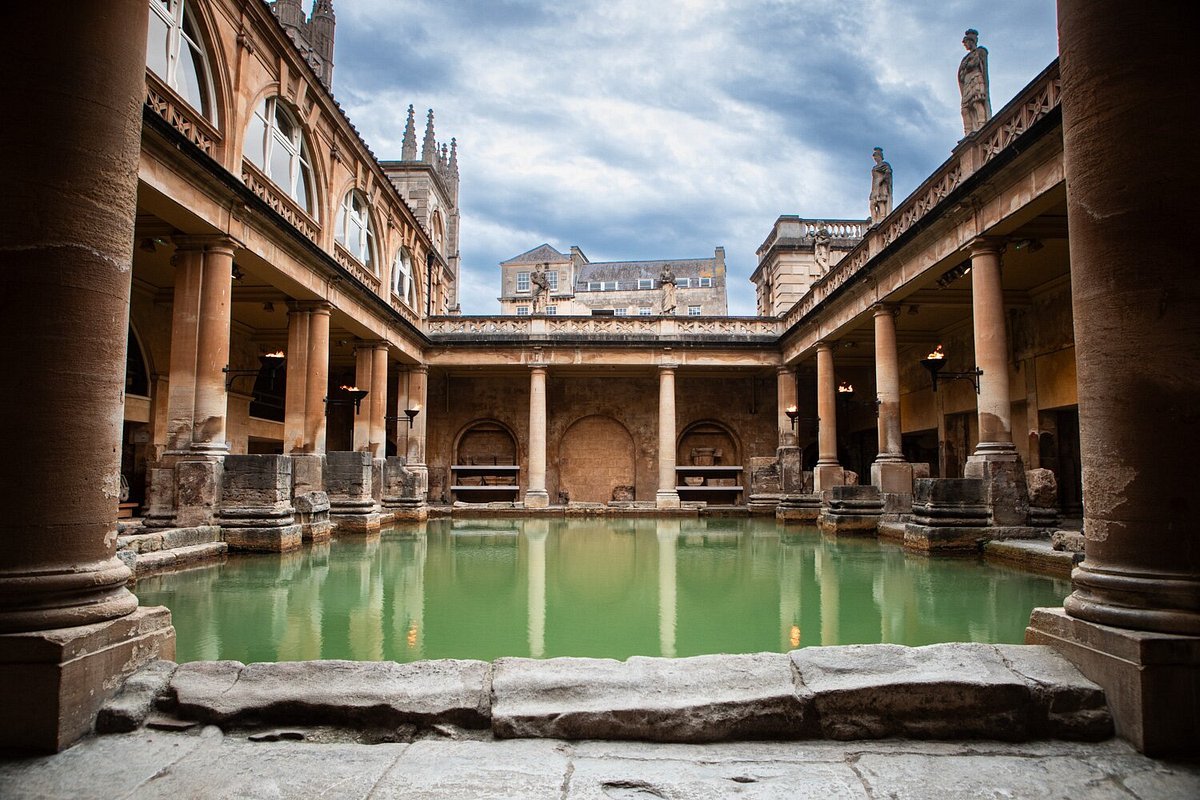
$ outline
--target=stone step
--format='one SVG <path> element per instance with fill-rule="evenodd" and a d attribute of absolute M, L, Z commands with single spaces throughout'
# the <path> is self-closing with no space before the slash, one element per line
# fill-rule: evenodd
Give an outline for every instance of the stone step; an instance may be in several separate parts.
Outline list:
<path fill-rule="evenodd" d="M 625 661 L 578 658 L 535 659 L 505 658 L 494 662 L 441 660 L 410 663 L 323 661 L 244 665 L 234 661 L 185 663 L 172 675 L 161 709 L 181 719 L 238 728 L 289 726 L 332 726 L 358 730 L 431 728 L 436 725 L 487 728 L 498 738 L 616 739 L 689 743 L 760 739 L 984 738 L 1015 741 L 1042 738 L 1098 740 L 1112 735 L 1112 722 L 1101 690 L 1049 647 L 1017 645 L 947 644 L 913 648 L 896 645 L 858 645 L 808 648 L 784 654 L 715 655 L 676 659 L 633 657 Z"/>
<path fill-rule="evenodd" d="M 984 559 L 989 562 L 1008 565 L 1043 574 L 1069 579 L 1074 566 L 1083 560 L 1084 553 L 1055 550 L 1050 541 L 1009 539 L 989 542 L 984 545 Z"/>
<path fill-rule="evenodd" d="M 160 572 L 188 567 L 202 562 L 224 557 L 228 551 L 226 543 L 220 541 L 137 554 L 130 565 L 135 577 L 139 577 Z M 126 560 L 129 551 L 118 551 L 118 556 Z"/>
<path fill-rule="evenodd" d="M 172 528 L 156 530 L 139 529 L 139 533 L 118 536 L 118 550 L 130 550 L 136 553 L 146 553 L 212 543 L 221 542 L 222 537 L 220 526 L 199 526 L 198 527 Z"/>

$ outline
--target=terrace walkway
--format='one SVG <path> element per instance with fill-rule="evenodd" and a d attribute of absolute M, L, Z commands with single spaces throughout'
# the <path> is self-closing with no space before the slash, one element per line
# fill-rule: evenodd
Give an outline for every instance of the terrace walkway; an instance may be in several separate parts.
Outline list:
<path fill-rule="evenodd" d="M 1097 744 L 1050 741 L 1025 743 L 908 741 L 748 743 L 693 745 L 590 741 L 459 739 L 426 739 L 407 744 L 255 742 L 208 727 L 180 733 L 149 730 L 90 738 L 57 756 L 0 761 L 0 796 L 10 799 L 163 798 L 502 798 L 573 800 L 587 798 L 893 798 L 1123 798 L 1194 798 L 1200 796 L 1200 766 L 1150 760 L 1116 739 Z"/>

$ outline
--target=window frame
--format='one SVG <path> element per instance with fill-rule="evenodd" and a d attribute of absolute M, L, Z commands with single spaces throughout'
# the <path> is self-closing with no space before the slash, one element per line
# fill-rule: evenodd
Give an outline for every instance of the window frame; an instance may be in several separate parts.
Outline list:
<path fill-rule="evenodd" d="M 676 284 L 677 288 L 686 289 L 691 287 L 691 278 L 676 278 Z"/>
<path fill-rule="evenodd" d="M 620 317 L 628 316 L 628 309 L 623 307 L 614 308 L 614 316 L 622 316 Z"/>
<path fill-rule="evenodd" d="M 335 226 L 335 240 L 353 257 L 374 273 L 378 274 L 375 257 L 376 239 L 370 204 L 365 195 L 359 189 L 351 189 L 344 196 L 339 206 Z M 352 222 L 358 227 L 360 237 L 357 252 L 351 248 L 348 238 L 348 228 Z"/>
<path fill-rule="evenodd" d="M 654 289 L 654 279 L 650 278 L 638 278 L 637 288 L 640 290 L 650 290 Z"/>
<path fill-rule="evenodd" d="M 649 307 L 638 307 L 638 316 L 651 316 L 653 313 L 653 309 Z"/>
<path fill-rule="evenodd" d="M 530 306 L 526 305 L 519 305 L 521 306 L 516 306 L 515 311 L 516 316 L 530 316 Z"/>
<path fill-rule="evenodd" d="M 147 68 L 207 121 L 214 125 L 218 124 L 217 104 L 212 65 L 202 37 L 196 15 L 187 0 L 167 0 L 168 9 L 164 9 L 162 0 L 149 0 L 149 13 L 155 15 L 167 28 L 166 41 L 162 42 L 155 34 L 151 25 L 147 39 Z M 197 87 L 200 93 L 198 108 L 185 89 L 180 86 L 179 71 L 182 62 L 181 55 L 183 46 L 191 47 L 193 64 L 197 67 Z M 159 44 L 165 45 L 166 75 L 160 74 L 149 58 L 150 48 Z M 186 30 L 190 23 L 192 34 Z"/>
<path fill-rule="evenodd" d="M 531 273 L 528 271 L 517 271 L 516 276 L 515 293 L 529 293 L 531 290 Z"/>
<path fill-rule="evenodd" d="M 710 277 L 700 277 L 698 280 L 698 284 L 699 288 L 712 288 L 713 284 L 713 279 Z"/>
<path fill-rule="evenodd" d="M 416 277 L 412 265 L 411 254 L 405 246 L 401 246 L 396 252 L 392 267 L 392 293 L 401 299 L 404 304 L 413 310 L 417 307 L 416 296 Z M 398 291 L 401 277 L 405 279 L 404 292 Z"/>
<path fill-rule="evenodd" d="M 545 276 L 546 274 L 548 285 L 548 291 L 553 292 L 557 292 L 559 287 L 559 272 L 556 270 L 552 271 L 546 271 Z"/>
<path fill-rule="evenodd" d="M 557 316 L 557 305 L 547 305 L 546 307 L 545 314 L 548 316 Z"/>
<path fill-rule="evenodd" d="M 282 190 L 314 219 L 318 218 L 315 191 L 316 183 L 305 132 L 297 116 L 280 96 L 274 95 L 265 98 L 255 108 L 247 125 L 248 129 L 243 148 L 243 157 L 259 168 L 268 179 Z M 288 158 L 288 185 L 279 182 L 271 166 L 276 146 L 282 146 Z M 284 117 L 294 132 L 290 137 L 284 136 L 277 125 L 280 116 Z M 261 126 L 262 140 L 256 144 L 252 143 L 253 126 Z M 304 186 L 303 198 L 298 195 L 297 186 Z"/>
<path fill-rule="evenodd" d="M 702 307 L 699 305 L 689 305 L 687 316 L 701 316 Z"/>

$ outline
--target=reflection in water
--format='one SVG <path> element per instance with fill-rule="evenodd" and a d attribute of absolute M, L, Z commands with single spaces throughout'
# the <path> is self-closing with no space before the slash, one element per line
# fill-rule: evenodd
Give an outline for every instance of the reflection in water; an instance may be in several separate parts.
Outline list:
<path fill-rule="evenodd" d="M 809 645 L 884 642 L 918 645 L 942 641 L 1020 642 L 1032 607 L 1061 604 L 1070 583 L 986 566 L 974 561 L 907 557 L 901 549 L 867 540 L 826 540 L 813 529 L 778 528 L 772 519 L 594 520 L 441 520 L 395 527 L 376 537 L 343 538 L 288 554 L 240 556 L 218 566 L 144 579 L 135 588 L 143 605 L 167 605 L 173 611 L 180 660 L 215 659 L 266 661 L 329 658 L 410 661 L 425 658 L 469 658 L 581 656 L 624 658 L 634 654 L 680 656 L 720 652 L 784 651 Z"/>

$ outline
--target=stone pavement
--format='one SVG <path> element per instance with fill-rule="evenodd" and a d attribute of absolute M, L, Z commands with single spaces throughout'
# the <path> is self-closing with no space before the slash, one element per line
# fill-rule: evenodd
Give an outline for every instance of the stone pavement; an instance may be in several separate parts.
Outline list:
<path fill-rule="evenodd" d="M 1071 798 L 1167 799 L 1200 797 L 1200 765 L 1150 760 L 1116 739 L 1097 744 L 1048 741 L 1017 744 L 982 741 L 967 743 L 900 740 L 774 743 L 752 742 L 694 745 L 596 741 L 496 740 L 481 732 L 478 738 L 433 738 L 394 744 L 291 741 L 255 742 L 211 726 L 178 733 L 147 729 L 130 733 L 93 737 L 55 756 L 0 761 L 0 796 L 8 800 L 85 800 L 89 798 L 375 798 L 506 798 L 567 800 L 745 798 L 925 798 Z"/>

